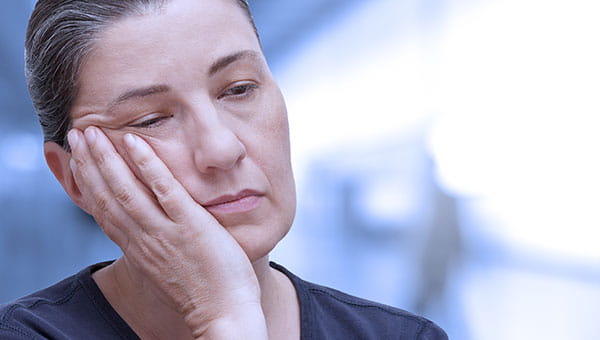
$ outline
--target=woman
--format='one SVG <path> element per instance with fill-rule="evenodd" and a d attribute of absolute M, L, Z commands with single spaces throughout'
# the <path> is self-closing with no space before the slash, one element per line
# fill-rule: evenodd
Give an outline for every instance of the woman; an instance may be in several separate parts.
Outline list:
<path fill-rule="evenodd" d="M 281 93 L 266 64 L 247 4 L 242 0 L 69 0 L 39 0 L 29 22 L 26 46 L 27 82 L 45 134 L 44 152 L 48 165 L 73 201 L 96 219 L 101 228 L 122 250 L 124 256 L 113 262 L 94 265 L 58 284 L 2 307 L 0 317 L 0 338 L 5 339 L 200 339 L 340 339 L 359 338 L 446 339 L 442 330 L 429 321 L 394 308 L 366 301 L 300 280 L 279 265 L 269 263 L 268 254 L 290 229 L 295 210 L 295 191 L 291 167 L 286 109 Z"/>

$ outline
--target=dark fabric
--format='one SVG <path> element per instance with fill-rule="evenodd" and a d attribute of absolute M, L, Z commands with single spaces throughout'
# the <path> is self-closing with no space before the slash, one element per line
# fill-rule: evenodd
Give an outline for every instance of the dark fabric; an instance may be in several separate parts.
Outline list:
<path fill-rule="evenodd" d="M 402 310 L 352 296 L 330 288 L 321 286 L 302 280 L 279 265 L 271 263 L 272 267 L 282 272 L 291 279 L 296 289 L 300 301 L 301 317 L 301 339 L 306 340 L 311 339 L 326 340 L 367 339 L 446 340 L 447 336 L 444 331 L 431 321 Z"/>
<path fill-rule="evenodd" d="M 110 305 L 92 278 L 92 273 L 110 263 L 106 262 L 91 266 L 57 284 L 11 303 L 0 306 L 0 340 L 42 339 L 140 339 Z M 303 281 L 279 265 L 272 263 L 272 267 L 282 272 L 290 278 L 296 288 L 300 302 L 301 316 L 301 334 L 303 340 L 311 339 L 401 339 L 430 340 L 447 339 L 445 333 L 430 321 L 401 310 L 350 296 L 335 290 Z"/>

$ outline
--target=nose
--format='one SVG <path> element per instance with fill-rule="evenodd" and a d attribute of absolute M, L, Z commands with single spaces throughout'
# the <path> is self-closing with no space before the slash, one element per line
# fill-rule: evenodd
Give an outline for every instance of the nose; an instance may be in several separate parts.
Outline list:
<path fill-rule="evenodd" d="M 191 134 L 193 134 L 196 142 L 193 155 L 196 168 L 203 173 L 210 173 L 219 170 L 229 170 L 236 166 L 240 161 L 246 157 L 246 149 L 244 145 L 230 125 L 214 109 L 209 112 L 206 111 L 199 113 L 199 118 L 195 119 L 196 124 L 192 124 Z"/>

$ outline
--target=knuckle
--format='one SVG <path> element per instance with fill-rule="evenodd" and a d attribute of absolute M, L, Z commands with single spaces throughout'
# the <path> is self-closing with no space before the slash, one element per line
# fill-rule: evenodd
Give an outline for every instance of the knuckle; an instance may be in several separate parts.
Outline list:
<path fill-rule="evenodd" d="M 167 198 L 171 196 L 172 190 L 170 186 L 164 181 L 159 179 L 157 179 L 152 182 L 152 189 L 159 198 Z"/>
<path fill-rule="evenodd" d="M 95 197 L 95 201 L 96 211 L 100 212 L 99 213 L 99 215 L 103 215 L 108 209 L 109 205 L 108 199 L 103 195 L 99 195 Z"/>
<path fill-rule="evenodd" d="M 147 156 L 149 155 L 139 155 L 135 160 L 135 162 L 138 167 L 141 171 L 149 171 L 151 167 L 151 161 L 150 157 Z"/>
<path fill-rule="evenodd" d="M 110 218 L 106 212 L 106 208 L 104 208 L 100 206 L 96 206 L 93 212 L 93 217 L 96 222 L 102 229 L 102 230 L 106 232 L 106 229 L 109 224 L 110 226 Z"/>
<path fill-rule="evenodd" d="M 127 190 L 123 188 L 120 188 L 116 190 L 114 194 L 116 199 L 122 206 L 126 207 L 131 206 L 132 203 L 134 198 L 132 194 Z"/>
<path fill-rule="evenodd" d="M 106 168 L 110 161 L 110 157 L 106 154 L 108 153 L 97 153 L 94 158 L 96 163 L 99 168 Z"/>
<path fill-rule="evenodd" d="M 84 167 L 86 164 L 85 160 L 84 160 L 80 158 L 73 158 L 74 161 L 77 167 L 80 168 Z"/>

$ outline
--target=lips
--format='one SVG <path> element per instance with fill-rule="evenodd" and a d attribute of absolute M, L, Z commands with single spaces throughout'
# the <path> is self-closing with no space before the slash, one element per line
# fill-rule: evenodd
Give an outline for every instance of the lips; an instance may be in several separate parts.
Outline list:
<path fill-rule="evenodd" d="M 219 214 L 228 213 L 237 213 L 249 211 L 257 207 L 262 199 L 264 195 L 254 190 L 246 189 L 234 195 L 224 195 L 203 204 L 204 208 L 210 212 Z"/>

